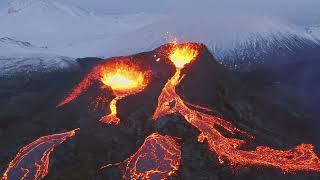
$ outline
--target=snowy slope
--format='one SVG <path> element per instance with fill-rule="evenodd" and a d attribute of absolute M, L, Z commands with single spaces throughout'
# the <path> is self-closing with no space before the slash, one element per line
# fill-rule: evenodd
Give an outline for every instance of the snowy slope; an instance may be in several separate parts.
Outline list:
<path fill-rule="evenodd" d="M 170 17 L 167 18 L 121 36 L 110 38 L 101 38 L 83 43 L 77 45 L 76 49 L 81 49 L 82 54 L 88 50 L 93 43 L 96 48 L 93 53 L 101 57 L 105 57 L 130 54 L 136 52 L 147 51 L 157 47 L 160 45 L 176 38 L 181 41 L 195 41 L 204 43 L 219 59 L 219 60 L 229 68 L 234 69 L 242 68 L 241 66 L 264 62 L 267 56 L 278 57 L 288 55 L 302 49 L 320 48 L 319 36 L 314 36 L 307 33 L 301 27 L 285 23 L 264 17 L 257 17 L 248 24 L 245 18 L 237 17 L 235 21 L 246 25 L 234 27 L 232 23 L 228 24 L 224 24 L 218 21 L 211 25 L 203 24 L 194 25 L 194 22 L 179 21 Z M 68 54 L 71 49 L 65 48 L 64 53 Z"/>
<path fill-rule="evenodd" d="M 0 37 L 8 37 L 23 41 L 27 41 L 42 47 L 47 47 L 53 51 L 56 52 L 67 47 L 71 47 L 77 44 L 102 37 L 110 37 L 119 36 L 128 32 L 142 27 L 153 22 L 162 16 L 157 15 L 133 14 L 135 15 L 96 15 L 95 13 L 67 4 L 60 0 L 16 0 L 11 3 L 9 7 L 0 13 L 0 23 L 1 21 Z M 77 56 L 76 51 L 71 55 Z"/>
<path fill-rule="evenodd" d="M 97 47 L 96 44 L 90 44 L 83 52 L 78 47 L 79 45 L 96 39 L 117 37 L 140 28 L 157 20 L 163 17 L 160 15 L 134 14 L 124 15 L 111 15 L 95 14 L 95 13 L 66 3 L 62 0 L 13 0 L 8 7 L 0 11 L 0 20 L 1 24 L 0 33 L 0 59 L 1 63 L 0 68 L 2 75 L 13 74 L 10 72 L 21 72 L 34 71 L 38 69 L 45 71 L 52 69 L 66 68 L 70 65 L 74 65 L 75 58 L 86 56 L 97 56 L 96 48 L 101 49 L 100 53 L 108 50 L 104 47 Z"/>
<path fill-rule="evenodd" d="M 67 57 L 56 55 L 50 54 L 28 53 L 23 53 L 19 54 L 11 54 L 10 56 L 6 55 L 0 55 L 0 76 L 11 76 L 19 74 L 26 76 L 32 73 L 40 73 L 40 74 L 44 73 L 57 71 L 65 69 L 70 70 L 68 69 L 73 69 L 78 67 L 78 63 L 76 62 L 74 58 Z"/>
<path fill-rule="evenodd" d="M 22 61 L 21 54 L 26 56 L 29 65 L 32 65 L 31 56 L 42 56 L 46 53 L 55 62 L 50 64 L 57 67 L 59 57 L 64 63 L 64 57 L 70 57 L 74 58 L 91 56 L 106 57 L 131 54 L 150 50 L 176 38 L 181 41 L 197 41 L 206 44 L 209 48 L 227 68 L 237 69 L 254 64 L 264 63 L 269 58 L 274 58 L 289 59 L 288 55 L 293 54 L 301 49 L 310 49 L 319 48 L 319 42 L 320 34 L 316 26 L 310 27 L 308 31 L 303 27 L 269 17 L 237 15 L 211 16 L 194 17 L 194 14 L 165 15 L 140 13 L 136 14 L 113 15 L 99 14 L 66 3 L 62 0 L 14 0 L 7 8 L 0 12 L 0 55 L 2 59 L 20 59 L 16 61 L 12 60 L 12 64 Z M 34 60 L 35 67 L 39 67 L 39 60 Z M 14 70 L 19 68 L 10 68 Z"/>
<path fill-rule="evenodd" d="M 22 41 L 18 40 L 8 37 L 1 37 L 0 40 L 0 55 L 5 56 L 5 55 L 10 56 L 10 54 L 21 53 L 31 53 L 42 52 L 42 53 L 46 52 L 50 52 L 47 47 L 44 47 L 38 46 L 26 41 Z"/>
<path fill-rule="evenodd" d="M 320 23 L 318 24 L 313 24 L 306 27 L 305 28 L 306 32 L 312 36 L 318 38 L 316 37 L 320 37 Z"/>

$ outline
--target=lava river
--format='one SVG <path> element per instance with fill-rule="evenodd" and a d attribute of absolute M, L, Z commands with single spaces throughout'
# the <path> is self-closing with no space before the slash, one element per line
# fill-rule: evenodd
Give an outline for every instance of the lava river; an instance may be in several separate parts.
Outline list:
<path fill-rule="evenodd" d="M 208 113 L 203 113 L 201 111 L 207 111 L 207 108 L 202 108 L 198 105 L 191 104 L 180 98 L 175 89 L 183 77 L 181 71 L 184 65 L 196 60 L 201 51 L 201 45 L 192 43 L 180 44 L 173 43 L 169 54 L 169 58 L 176 67 L 176 72 L 172 78 L 167 82 L 158 99 L 158 105 L 155 112 L 152 117 L 153 121 L 161 117 L 173 113 L 179 113 L 191 124 L 198 129 L 201 133 L 198 137 L 198 141 L 201 142 L 207 141 L 211 152 L 217 155 L 221 164 L 227 162 L 232 167 L 240 167 L 259 166 L 274 167 L 286 172 L 309 171 L 320 172 L 320 160 L 313 150 L 315 148 L 310 144 L 302 144 L 290 150 L 276 150 L 269 147 L 259 146 L 254 150 L 243 150 L 240 148 L 246 145 L 246 141 L 241 139 L 225 137 L 218 129 L 217 127 L 221 127 L 233 135 L 241 134 L 249 139 L 254 137 L 248 133 L 240 130 L 235 127 L 229 122 Z M 194 107 L 192 109 L 188 107 Z M 200 109 L 200 111 L 194 109 Z"/>
<path fill-rule="evenodd" d="M 157 107 L 150 119 L 157 122 L 162 117 L 170 114 L 177 113 L 181 114 L 185 119 L 189 123 L 200 131 L 200 135 L 197 138 L 200 143 L 207 142 L 209 149 L 212 154 L 217 156 L 220 163 L 229 165 L 231 168 L 254 167 L 269 167 L 276 168 L 286 173 L 292 173 L 301 171 L 320 172 L 320 159 L 314 151 L 314 146 L 310 144 L 302 144 L 289 150 L 278 150 L 265 146 L 258 146 L 251 150 L 244 149 L 255 137 L 249 133 L 237 128 L 230 122 L 215 116 L 210 109 L 189 102 L 179 96 L 176 91 L 176 88 L 184 77 L 183 70 L 187 65 L 192 66 L 195 61 L 201 56 L 203 45 L 195 43 L 171 43 L 162 51 L 157 53 L 165 54 L 165 56 L 175 68 L 175 74 L 167 81 L 158 98 Z M 101 117 L 100 121 L 107 124 L 117 125 L 121 122 L 117 115 L 117 102 L 121 99 L 127 96 L 139 93 L 145 89 L 149 83 L 151 72 L 134 63 L 131 58 L 118 58 L 113 61 L 106 61 L 94 67 L 85 77 L 57 106 L 60 107 L 76 99 L 96 83 L 99 85 L 99 89 L 106 92 L 94 100 L 96 109 L 101 103 L 103 107 L 109 102 L 110 113 Z M 106 165 L 102 169 L 115 165 L 119 167 L 122 173 L 123 179 L 167 179 L 179 170 L 181 158 L 181 146 L 177 143 L 176 138 L 160 134 L 156 132 L 148 136 L 140 148 L 131 156 L 119 163 Z M 7 170 L 4 174 L 3 179 L 11 179 L 11 177 L 18 177 L 21 179 L 35 179 L 42 178 L 47 174 L 48 170 L 49 156 L 56 146 L 62 143 L 67 139 L 75 135 L 76 129 L 70 132 L 47 136 L 41 138 L 21 149 L 13 160 L 11 161 Z M 25 162 L 34 154 L 40 157 L 31 166 Z M 110 102 L 106 95 L 108 92 L 112 92 L 114 96 Z M 160 61 L 159 57 L 156 62 Z"/>
<path fill-rule="evenodd" d="M 43 179 L 47 175 L 48 171 L 49 163 L 49 159 L 51 154 L 54 150 L 56 146 L 60 145 L 68 139 L 74 136 L 79 129 L 76 129 L 71 131 L 63 133 L 44 136 L 29 144 L 20 149 L 20 150 L 9 164 L 7 169 L 4 173 L 2 179 L 4 180 L 8 180 L 21 179 L 19 180 L 28 179 Z"/>
<path fill-rule="evenodd" d="M 168 136 L 161 135 L 157 133 L 153 133 L 145 139 L 144 144 L 138 149 L 139 150 L 127 159 L 120 163 L 113 164 L 109 164 L 100 168 L 102 169 L 106 168 L 110 166 L 117 165 L 120 169 L 123 175 L 122 178 L 125 179 L 131 179 L 135 180 L 142 179 L 167 179 L 168 176 L 172 176 L 178 169 L 180 165 L 181 157 L 181 146 L 177 143 L 175 138 Z"/>

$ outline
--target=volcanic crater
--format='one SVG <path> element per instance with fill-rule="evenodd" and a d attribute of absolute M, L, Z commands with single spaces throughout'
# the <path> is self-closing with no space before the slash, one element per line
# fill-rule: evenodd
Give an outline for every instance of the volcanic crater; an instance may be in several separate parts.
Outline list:
<path fill-rule="evenodd" d="M 76 71 L 55 73 L 46 75 L 47 79 L 40 77 L 33 78 L 25 85 L 33 91 L 41 84 L 40 90 L 45 90 L 45 98 L 33 97 L 39 107 L 44 104 L 43 111 L 22 112 L 23 119 L 31 118 L 34 125 L 29 125 L 31 130 L 23 130 L 18 137 L 29 135 L 32 140 L 17 141 L 20 147 L 15 147 L 16 152 L 1 153 L 1 164 L 8 164 L 0 168 L 4 171 L 3 179 L 36 179 L 40 178 L 55 179 L 227 179 L 251 179 L 272 177 L 276 179 L 306 178 L 315 179 L 319 178 L 320 166 L 319 154 L 315 153 L 313 145 L 286 138 L 271 130 L 260 127 L 251 111 L 252 106 L 247 101 L 245 85 L 233 74 L 224 69 L 204 45 L 197 43 L 185 43 L 179 44 L 174 42 L 162 46 L 152 51 L 124 57 L 117 57 L 106 59 L 91 58 L 79 59 L 80 69 Z M 45 147 L 51 150 L 44 156 L 32 161 L 28 161 L 31 165 L 14 161 L 20 158 L 29 157 L 29 153 L 20 152 L 15 154 L 21 147 L 21 142 L 25 145 L 43 136 L 55 137 L 68 131 L 74 133 L 66 140 L 64 135 L 56 144 L 48 142 L 49 146 L 45 144 L 34 149 L 29 149 L 33 153 L 41 153 Z M 131 89 L 121 89 L 122 85 L 118 86 L 120 90 L 105 82 L 104 73 L 116 74 L 125 65 L 124 72 L 136 71 L 125 80 L 125 84 L 140 78 L 139 72 L 143 74 L 143 79 Z M 7 123 L 13 133 L 19 129 L 13 126 L 19 123 L 17 119 L 17 123 Z M 113 81 L 123 83 L 125 73 Z M 39 170 L 39 162 L 43 163 L 42 168 L 46 166 L 48 171 Z M 20 116 L 5 115 L 5 116 L 18 119 Z M 172 58 L 179 58 L 178 64 Z M 4 142 L 6 148 L 11 142 Z M 180 59 L 189 61 L 180 63 Z"/>

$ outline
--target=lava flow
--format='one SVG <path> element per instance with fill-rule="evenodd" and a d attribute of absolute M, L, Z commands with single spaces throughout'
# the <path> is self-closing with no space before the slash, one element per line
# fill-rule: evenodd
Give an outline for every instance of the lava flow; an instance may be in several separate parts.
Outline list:
<path fill-rule="evenodd" d="M 167 82 L 158 99 L 158 105 L 152 117 L 153 121 L 163 116 L 174 113 L 179 113 L 191 124 L 198 129 L 201 133 L 198 137 L 198 141 L 201 142 L 207 141 L 211 152 L 217 154 L 220 164 L 228 162 L 231 167 L 242 167 L 257 166 L 274 167 L 286 172 L 309 171 L 320 172 L 320 159 L 313 150 L 313 145 L 307 144 L 303 144 L 290 150 L 276 150 L 269 147 L 259 146 L 254 150 L 243 150 L 241 149 L 247 142 L 241 139 L 225 137 L 218 129 L 217 127 L 221 127 L 231 134 L 236 135 L 241 135 L 247 138 L 245 139 L 255 138 L 251 135 L 238 129 L 229 122 L 214 116 L 189 108 L 188 106 L 195 107 L 199 109 L 200 105 L 194 105 L 185 101 L 177 94 L 175 89 L 183 77 L 181 74 L 181 70 L 185 64 L 192 63 L 200 53 L 200 45 L 188 43 L 179 45 L 175 44 L 169 54 L 169 58 L 176 66 L 176 74 Z"/>
<path fill-rule="evenodd" d="M 115 61 L 110 63 L 108 62 L 96 66 L 70 93 L 63 101 L 59 103 L 58 107 L 62 106 L 70 102 L 78 97 L 90 88 L 93 84 L 97 82 L 101 85 L 100 89 L 111 88 L 115 97 L 115 98 L 111 100 L 109 107 L 110 107 L 110 114 L 103 116 L 100 121 L 107 124 L 117 125 L 120 123 L 120 119 L 117 116 L 117 110 L 116 106 L 118 101 L 126 96 L 134 94 L 142 91 L 148 84 L 148 80 L 149 72 L 143 72 L 139 67 L 139 66 L 131 62 L 130 63 L 130 59 L 118 59 Z M 102 98 L 102 102 L 106 101 L 103 96 L 99 96 L 96 103 L 98 104 Z"/>
<path fill-rule="evenodd" d="M 79 129 L 76 129 L 71 131 L 63 133 L 50 135 L 42 137 L 22 148 L 19 151 L 14 158 L 9 164 L 7 169 L 4 173 L 2 178 L 3 180 L 20 179 L 42 179 L 47 175 L 48 171 L 49 162 L 50 154 L 54 151 L 55 147 L 61 144 L 69 138 L 73 137 Z"/>
<path fill-rule="evenodd" d="M 194 61 L 199 54 L 201 46 L 197 44 L 186 43 L 184 44 L 178 44 L 175 42 L 169 45 L 171 45 L 169 52 L 169 58 L 176 68 L 176 71 L 174 75 L 165 85 L 158 99 L 158 105 L 155 112 L 151 118 L 153 120 L 155 120 L 161 116 L 164 116 L 176 112 L 176 109 L 170 107 L 171 101 L 172 103 L 175 99 L 175 88 L 179 83 L 182 77 L 181 74 L 181 70 L 185 65 L 190 63 L 190 62 Z"/>
<path fill-rule="evenodd" d="M 176 142 L 175 138 L 169 136 L 165 136 L 155 133 L 147 137 L 142 146 L 138 150 L 137 152 L 123 162 L 115 164 L 110 164 L 102 167 L 102 169 L 115 165 L 119 167 L 123 175 L 122 174 L 123 179 L 131 179 L 135 180 L 142 179 L 166 179 L 174 174 L 178 169 L 180 165 L 181 157 L 181 146 Z"/>

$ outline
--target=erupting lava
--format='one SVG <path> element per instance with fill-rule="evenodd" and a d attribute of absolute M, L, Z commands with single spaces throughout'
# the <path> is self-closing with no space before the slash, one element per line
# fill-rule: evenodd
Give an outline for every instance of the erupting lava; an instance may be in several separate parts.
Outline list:
<path fill-rule="evenodd" d="M 119 167 L 123 175 L 123 179 L 131 179 L 135 180 L 142 179 L 166 179 L 177 171 L 180 165 L 181 157 L 181 146 L 176 142 L 175 138 L 169 136 L 165 136 L 155 133 L 147 137 L 142 146 L 138 150 L 137 152 L 123 162 L 115 164 L 110 164 L 102 167 L 101 169 L 111 166 L 116 165 Z"/>
<path fill-rule="evenodd" d="M 105 85 L 111 87 L 111 88 L 116 96 L 110 103 L 110 107 L 111 113 L 108 115 L 101 118 L 101 121 L 108 124 L 114 124 L 116 125 L 120 123 L 120 119 L 117 116 L 117 109 L 116 107 L 117 101 L 128 95 L 133 94 L 134 94 L 141 91 L 146 87 L 147 83 L 145 83 L 145 78 L 146 80 L 145 74 L 138 70 L 138 69 L 135 65 L 131 64 L 120 64 L 122 65 L 116 64 L 116 68 L 107 68 L 109 67 L 104 68 L 101 72 L 102 77 L 101 80 Z"/>
<path fill-rule="evenodd" d="M 194 105 L 185 101 L 180 98 L 175 89 L 183 77 L 181 74 L 181 70 L 184 66 L 186 64 L 193 61 L 199 54 L 200 50 L 200 45 L 187 43 L 179 45 L 174 44 L 173 51 L 170 51 L 169 58 L 176 66 L 176 73 L 166 84 L 161 93 L 158 99 L 158 105 L 152 117 L 153 121 L 163 116 L 174 113 L 179 113 L 191 124 L 198 129 L 201 133 L 198 138 L 199 143 L 207 140 L 209 145 L 210 151 L 217 155 L 220 163 L 228 162 L 232 167 L 241 166 L 263 166 L 274 167 L 280 169 L 284 172 L 311 171 L 320 172 L 320 160 L 313 150 L 313 145 L 303 144 L 291 150 L 284 151 L 280 150 L 275 150 L 271 148 L 263 146 L 256 147 L 256 150 L 242 150 L 241 147 L 246 145 L 246 141 L 241 139 L 225 137 L 218 129 L 217 127 L 221 127 L 226 130 L 229 134 L 236 135 L 240 135 L 249 139 L 254 137 L 249 134 L 236 128 L 229 122 L 211 115 L 189 108 L 188 106 L 196 107 L 199 109 L 200 105 Z"/>
<path fill-rule="evenodd" d="M 76 129 L 71 131 L 64 133 L 50 135 L 42 137 L 22 148 L 20 150 L 9 164 L 7 169 L 4 173 L 2 178 L 3 180 L 20 179 L 42 179 L 47 175 L 48 171 L 49 162 L 50 154 L 54 151 L 55 147 L 61 144 L 69 138 L 73 137 L 79 129 Z"/>
<path fill-rule="evenodd" d="M 143 73 L 134 70 L 130 70 L 130 67 L 124 67 L 122 66 L 117 69 L 115 69 L 112 71 L 108 71 L 108 69 L 107 69 L 102 72 L 103 78 L 102 76 L 101 80 L 105 85 L 109 86 L 115 91 L 133 90 L 138 88 L 142 86 L 144 81 L 144 78 Z"/>
<path fill-rule="evenodd" d="M 320 159 L 314 151 L 313 145 L 307 144 L 302 144 L 290 150 L 276 150 L 266 146 L 259 146 L 252 150 L 243 149 L 254 137 L 248 133 L 237 128 L 229 122 L 213 115 L 211 110 L 189 102 L 181 98 L 176 92 L 176 88 L 183 78 L 182 70 L 186 65 L 190 65 L 199 58 L 202 49 L 202 45 L 194 43 L 173 43 L 168 46 L 169 50 L 165 54 L 176 68 L 176 72 L 166 83 L 158 99 L 158 105 L 151 119 L 155 121 L 161 117 L 174 113 L 178 113 L 182 115 L 186 121 L 195 127 L 201 132 L 198 138 L 199 142 L 208 142 L 210 152 L 218 156 L 220 164 L 226 163 L 232 167 L 241 167 L 260 166 L 277 168 L 284 172 L 311 171 L 320 172 Z M 77 98 L 96 82 L 100 83 L 101 89 L 110 88 L 116 97 L 110 101 L 110 109 L 111 113 L 101 118 L 102 122 L 116 125 L 120 123 L 120 119 L 117 116 L 117 102 L 124 97 L 140 92 L 147 86 L 149 79 L 149 72 L 144 71 L 137 65 L 131 62 L 131 59 L 117 59 L 117 61 L 111 63 L 107 62 L 96 66 L 71 92 L 58 106 L 62 106 Z M 146 138 L 146 140 L 136 153 L 121 163 L 105 165 L 102 169 L 116 164 L 122 172 L 124 179 L 166 179 L 179 169 L 181 157 L 181 146 L 177 143 L 173 137 L 160 135 L 156 132 Z M 13 160 L 5 174 L 5 177 L 17 163 Z M 96 103 L 107 102 L 105 96 L 99 96 Z M 21 172 L 22 176 L 29 175 L 29 170 L 21 168 Z M 47 159 L 54 146 L 44 153 L 44 159 Z M 15 160 L 24 154 L 19 153 Z M 61 143 L 64 141 L 56 141 Z"/>
<path fill-rule="evenodd" d="M 172 45 L 169 56 L 169 58 L 175 66 L 176 68 L 180 69 L 184 67 L 187 64 L 192 63 L 190 62 L 196 59 L 196 58 L 199 54 L 199 50 L 200 46 L 196 44 L 187 43 L 183 44 L 177 44 L 175 41 Z"/>
<path fill-rule="evenodd" d="M 149 72 L 143 72 L 139 67 L 139 66 L 131 62 L 130 63 L 130 59 L 117 59 L 117 61 L 109 63 L 101 64 L 95 67 L 70 93 L 57 107 L 62 106 L 70 102 L 78 97 L 88 89 L 96 82 L 101 83 L 101 89 L 104 89 L 108 87 L 111 88 L 115 96 L 115 98 L 111 100 L 109 107 L 111 112 L 107 115 L 102 117 L 100 121 L 107 124 L 117 125 L 120 123 L 120 119 L 117 116 L 117 102 L 124 97 L 140 92 L 147 86 L 148 80 Z M 99 97 L 103 102 L 106 101 L 103 97 Z M 101 102 L 97 100 L 97 104 Z"/>

